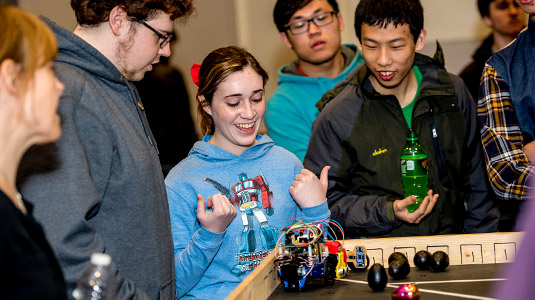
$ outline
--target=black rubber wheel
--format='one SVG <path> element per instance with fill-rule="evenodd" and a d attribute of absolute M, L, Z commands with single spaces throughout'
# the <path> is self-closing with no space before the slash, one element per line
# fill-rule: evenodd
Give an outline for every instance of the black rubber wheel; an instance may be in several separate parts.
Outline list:
<path fill-rule="evenodd" d="M 299 282 L 297 272 L 297 266 L 294 264 L 288 264 L 280 267 L 281 275 L 281 279 L 282 281 L 286 281 L 288 283 L 288 287 L 285 288 L 289 291 L 298 291 L 299 289 Z"/>
<path fill-rule="evenodd" d="M 338 260 L 337 255 L 331 254 L 329 254 L 326 258 L 325 262 L 324 263 L 324 281 L 325 285 L 333 285 L 336 277 L 336 267 L 338 263 Z"/>

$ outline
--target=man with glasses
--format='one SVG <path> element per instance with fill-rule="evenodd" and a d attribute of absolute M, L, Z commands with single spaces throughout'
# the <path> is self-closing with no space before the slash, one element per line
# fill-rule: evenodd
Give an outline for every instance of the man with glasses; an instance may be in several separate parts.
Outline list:
<path fill-rule="evenodd" d="M 111 267 L 118 285 L 116 299 L 176 299 L 174 257 L 167 198 L 156 145 L 145 116 L 144 107 L 132 82 L 140 80 L 161 58 L 171 54 L 169 42 L 173 32 L 174 20 L 190 14 L 193 9 L 191 0 L 132 0 L 128 1 L 108 0 L 101 1 L 71 0 L 78 24 L 72 33 L 47 20 L 57 38 L 59 50 L 56 65 L 57 75 L 66 87 L 60 101 L 59 111 L 62 121 L 62 137 L 54 144 L 32 148 L 23 159 L 18 184 L 24 197 L 33 204 L 35 217 L 41 222 L 64 273 L 69 296 L 85 269 L 89 266 L 91 253 L 106 252 L 113 258 Z"/>
<path fill-rule="evenodd" d="M 292 152 L 302 161 L 306 152 L 310 136 L 312 124 L 319 112 L 315 105 L 325 92 L 331 89 L 348 75 L 350 71 L 364 60 L 354 44 L 341 45 L 341 32 L 344 28 L 344 24 L 338 8 L 337 0 L 277 0 L 273 14 L 274 20 L 284 44 L 295 52 L 297 60 L 280 68 L 278 74 L 278 88 L 269 99 L 265 116 L 266 125 L 269 134 L 276 144 Z"/>

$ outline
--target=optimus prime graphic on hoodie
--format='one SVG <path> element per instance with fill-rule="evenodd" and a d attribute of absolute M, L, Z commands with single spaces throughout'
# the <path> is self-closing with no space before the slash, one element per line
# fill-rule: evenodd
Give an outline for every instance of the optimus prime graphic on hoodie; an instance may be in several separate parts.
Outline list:
<path fill-rule="evenodd" d="M 243 172 L 239 174 L 239 182 L 227 189 L 215 181 L 209 178 L 205 178 L 206 181 L 211 183 L 234 204 L 238 206 L 243 226 L 243 230 L 238 240 L 239 250 L 237 255 L 238 263 L 230 272 L 237 276 L 244 275 L 246 271 L 251 270 L 258 265 L 267 254 L 275 247 L 278 237 L 278 232 L 277 228 L 269 225 L 267 217 L 273 215 L 274 209 L 272 205 L 273 193 L 269 190 L 269 186 L 261 171 L 261 175 L 250 178 Z M 259 226 L 259 233 L 261 240 L 263 249 L 256 249 L 256 241 L 254 225 L 255 219 Z"/>

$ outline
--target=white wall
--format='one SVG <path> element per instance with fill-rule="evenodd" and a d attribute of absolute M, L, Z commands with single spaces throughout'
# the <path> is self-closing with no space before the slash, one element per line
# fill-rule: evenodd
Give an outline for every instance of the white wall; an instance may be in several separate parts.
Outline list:
<path fill-rule="evenodd" d="M 49 0 L 45 1 L 41 0 L 19 0 L 19 6 L 34 13 L 38 15 L 43 15 L 48 17 L 57 23 L 64 27 L 68 29 L 73 30 L 76 24 L 76 19 L 72 9 L 70 6 L 70 0 Z"/>
<path fill-rule="evenodd" d="M 189 69 L 193 63 L 199 63 L 211 50 L 228 45 L 237 45 L 245 47 L 258 59 L 268 72 L 271 78 L 266 87 L 267 95 L 271 95 L 276 87 L 277 68 L 281 65 L 295 59 L 293 52 L 285 47 L 281 41 L 272 17 L 273 8 L 276 0 L 196 0 L 197 11 L 186 24 L 177 23 L 176 27 L 180 38 L 173 50 L 172 62 L 183 72 L 192 103 L 192 113 L 197 105 L 193 97 L 197 89 L 189 78 Z M 427 44 L 422 53 L 433 55 L 435 48 L 435 39 L 439 40 L 445 52 L 446 66 L 450 72 L 457 73 L 469 62 L 473 51 L 479 42 L 489 31 L 481 23 L 475 0 L 452 0 L 446 1 L 422 0 L 425 16 L 425 26 L 428 32 Z M 66 28 L 73 29 L 75 25 L 75 19 L 68 0 L 19 0 L 20 6 L 38 14 L 43 14 Z M 355 37 L 353 26 L 353 14 L 359 0 L 338 0 L 340 8 L 346 27 L 342 35 L 344 43 L 354 43 Z"/>
<path fill-rule="evenodd" d="M 435 50 L 435 41 L 438 40 L 443 48 L 445 55 L 446 68 L 452 73 L 458 74 L 471 59 L 473 53 L 479 44 L 490 31 L 482 22 L 477 8 L 477 4 L 475 0 L 451 0 L 447 1 L 425 0 L 421 0 L 424 8 L 424 22 L 428 35 L 427 42 L 422 52 L 429 55 L 433 54 Z"/>

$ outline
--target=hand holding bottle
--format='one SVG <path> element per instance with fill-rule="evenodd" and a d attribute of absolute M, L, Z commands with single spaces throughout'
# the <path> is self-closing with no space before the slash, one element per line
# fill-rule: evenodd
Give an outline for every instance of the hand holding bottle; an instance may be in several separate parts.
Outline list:
<path fill-rule="evenodd" d="M 300 207 L 313 207 L 322 204 L 326 199 L 326 195 L 328 184 L 328 172 L 331 166 L 325 166 L 322 171 L 319 180 L 314 173 L 307 169 L 302 169 L 301 173 L 295 176 L 295 180 L 292 182 L 292 186 L 288 189 L 293 198 Z"/>
<path fill-rule="evenodd" d="M 412 195 L 402 200 L 396 200 L 393 205 L 394 213 L 397 219 L 408 223 L 417 224 L 426 216 L 432 211 L 438 199 L 439 195 L 437 194 L 433 194 L 433 190 L 428 190 L 428 194 L 423 200 L 420 206 L 414 212 L 410 213 L 407 209 L 408 206 L 413 204 L 416 200 L 415 196 Z"/>
<path fill-rule="evenodd" d="M 231 203 L 227 197 L 219 193 L 210 197 L 206 202 L 206 207 L 211 208 L 211 212 L 205 209 L 205 198 L 201 195 L 197 195 L 197 218 L 199 222 L 204 228 L 213 233 L 222 233 L 234 219 L 237 213 L 235 206 Z"/>

